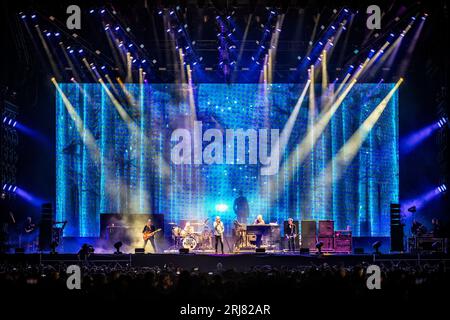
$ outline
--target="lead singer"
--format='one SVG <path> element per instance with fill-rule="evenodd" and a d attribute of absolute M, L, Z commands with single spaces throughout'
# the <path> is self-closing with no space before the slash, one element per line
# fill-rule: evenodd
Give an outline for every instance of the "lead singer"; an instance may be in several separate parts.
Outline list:
<path fill-rule="evenodd" d="M 214 225 L 215 244 L 215 252 L 217 255 L 218 251 L 218 245 L 220 241 L 222 255 L 223 254 L 224 254 L 223 236 L 224 230 L 224 225 L 219 216 L 216 216 L 215 223 L 214 221 L 213 227 Z"/>

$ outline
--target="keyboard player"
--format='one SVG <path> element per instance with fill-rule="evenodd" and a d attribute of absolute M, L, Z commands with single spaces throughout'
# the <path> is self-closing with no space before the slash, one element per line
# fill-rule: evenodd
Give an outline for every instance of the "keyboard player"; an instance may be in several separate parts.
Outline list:
<path fill-rule="evenodd" d="M 255 221 L 254 222 L 255 225 L 263 225 L 265 224 L 265 220 L 264 222 L 262 215 L 258 215 Z M 262 240 L 262 233 L 258 233 L 256 236 L 256 247 L 259 248 L 260 248 Z"/>

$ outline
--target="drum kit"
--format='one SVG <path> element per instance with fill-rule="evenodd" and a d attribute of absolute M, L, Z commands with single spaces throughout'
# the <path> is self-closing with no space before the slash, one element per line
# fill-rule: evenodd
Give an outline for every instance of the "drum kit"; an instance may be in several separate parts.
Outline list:
<path fill-rule="evenodd" d="M 212 250 L 212 232 L 209 227 L 207 223 L 208 219 L 203 222 L 191 221 L 187 221 L 183 229 L 175 223 L 171 222 L 168 224 L 172 226 L 172 237 L 175 249 L 183 248 L 191 250 Z"/>

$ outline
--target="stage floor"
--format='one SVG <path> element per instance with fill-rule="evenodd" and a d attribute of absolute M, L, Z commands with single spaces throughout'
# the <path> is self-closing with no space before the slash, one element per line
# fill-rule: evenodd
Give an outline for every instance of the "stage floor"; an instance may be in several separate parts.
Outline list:
<path fill-rule="evenodd" d="M 258 253 L 220 254 L 197 254 L 193 253 L 185 254 L 172 253 L 158 254 L 92 254 L 86 261 L 81 261 L 76 254 L 4 254 L 0 256 L 0 263 L 51 264 L 63 263 L 68 264 L 76 264 L 83 263 L 103 265 L 118 264 L 125 264 L 138 267 L 162 267 L 170 265 L 187 269 L 198 268 L 203 271 L 210 271 L 231 269 L 246 271 L 256 267 L 270 266 L 275 268 L 309 266 L 322 264 L 351 266 L 364 263 L 371 264 L 392 263 L 396 264 L 401 263 L 408 264 L 443 263 L 446 268 L 450 268 L 450 255 L 446 254 L 420 255 L 403 253 L 399 254 L 384 254 L 380 255 L 366 254 L 326 254 L 320 255 L 314 254 L 282 253 Z"/>

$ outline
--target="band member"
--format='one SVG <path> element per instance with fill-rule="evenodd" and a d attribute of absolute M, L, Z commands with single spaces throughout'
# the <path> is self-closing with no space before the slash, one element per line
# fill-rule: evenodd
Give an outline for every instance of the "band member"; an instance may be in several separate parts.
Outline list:
<path fill-rule="evenodd" d="M 146 224 L 142 232 L 144 234 L 147 232 L 156 232 L 156 228 L 153 224 L 151 219 L 148 219 Z M 144 251 L 149 240 L 152 248 L 150 249 L 152 250 L 157 253 L 157 250 L 155 242 L 154 235 L 151 236 L 151 237 L 145 240 L 144 241 L 144 247 L 143 245 Z"/>
<path fill-rule="evenodd" d="M 259 248 L 260 248 L 262 240 L 262 234 L 257 234 L 256 237 L 256 247 Z M 262 215 L 258 215 L 255 221 L 254 220 L 254 224 L 265 224 L 265 220 L 264 222 Z"/>
<path fill-rule="evenodd" d="M 240 223 L 247 223 L 247 218 L 249 214 L 249 207 L 247 198 L 243 195 L 243 191 L 241 190 L 238 192 L 239 196 L 234 201 L 233 209 L 236 215 L 237 219 Z"/>
<path fill-rule="evenodd" d="M 295 251 L 295 240 L 297 233 L 296 229 L 296 225 L 294 223 L 292 218 L 289 218 L 288 221 L 287 229 L 285 230 L 285 234 L 287 238 L 288 242 L 288 247 L 289 251 Z"/>
<path fill-rule="evenodd" d="M 415 236 L 420 236 L 427 232 L 426 231 L 425 227 L 421 223 L 414 219 L 412 223 L 411 229 L 411 233 Z"/>
<path fill-rule="evenodd" d="M 32 233 L 35 229 L 36 225 L 32 222 L 32 218 L 31 217 L 27 217 L 26 220 L 24 227 L 24 232 L 30 234 L 28 233 Z"/>
<path fill-rule="evenodd" d="M 440 222 L 437 218 L 433 218 L 432 221 L 432 233 L 433 237 L 442 237 L 442 232 Z"/>
<path fill-rule="evenodd" d="M 224 225 L 219 216 L 216 216 L 215 222 L 214 222 L 213 226 L 214 226 L 215 246 L 215 252 L 217 255 L 218 251 L 218 245 L 220 242 L 221 247 L 221 251 L 223 255 L 224 253 L 223 237 L 224 231 Z"/>
<path fill-rule="evenodd" d="M 195 231 L 193 226 L 191 225 L 189 221 L 187 221 L 184 228 L 185 234 L 191 234 L 195 232 L 193 231 Z"/>

